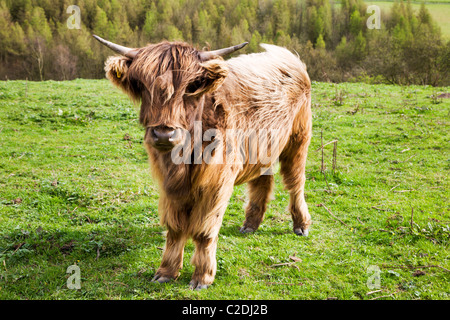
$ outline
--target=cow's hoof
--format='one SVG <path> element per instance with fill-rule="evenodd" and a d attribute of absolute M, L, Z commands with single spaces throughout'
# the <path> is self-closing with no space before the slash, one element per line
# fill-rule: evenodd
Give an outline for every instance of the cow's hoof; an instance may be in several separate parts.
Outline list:
<path fill-rule="evenodd" d="M 201 290 L 206 289 L 210 286 L 209 285 L 204 284 L 195 280 L 191 280 L 189 284 L 190 288 L 190 289 L 195 290 Z"/>
<path fill-rule="evenodd" d="M 241 226 L 240 232 L 244 234 L 247 233 L 251 233 L 255 231 L 256 230 L 250 227 L 247 227 L 243 226 L 242 228 Z"/>
<path fill-rule="evenodd" d="M 295 230 L 294 228 L 294 233 L 299 236 L 306 236 L 304 237 L 308 236 L 309 232 L 310 231 L 306 229 L 306 230 L 301 229 L 303 228 L 296 228 Z"/>
<path fill-rule="evenodd" d="M 159 275 L 155 275 L 155 276 L 151 281 L 151 282 L 158 283 L 165 283 L 170 281 L 174 279 L 170 277 L 167 277 Z"/>

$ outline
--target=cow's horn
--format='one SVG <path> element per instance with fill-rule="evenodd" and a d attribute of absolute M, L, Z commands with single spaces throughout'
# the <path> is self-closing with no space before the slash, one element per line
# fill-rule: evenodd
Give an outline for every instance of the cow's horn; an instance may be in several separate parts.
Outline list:
<path fill-rule="evenodd" d="M 93 37 L 101 43 L 118 53 L 129 58 L 133 59 L 135 58 L 137 53 L 138 53 L 138 49 L 135 49 L 122 46 L 103 39 L 97 35 L 93 35 Z"/>
<path fill-rule="evenodd" d="M 248 42 L 244 42 L 244 43 L 226 48 L 221 49 L 212 51 L 203 51 L 199 53 L 202 61 L 206 61 L 218 56 L 224 56 L 232 53 L 242 48 L 248 44 Z"/>

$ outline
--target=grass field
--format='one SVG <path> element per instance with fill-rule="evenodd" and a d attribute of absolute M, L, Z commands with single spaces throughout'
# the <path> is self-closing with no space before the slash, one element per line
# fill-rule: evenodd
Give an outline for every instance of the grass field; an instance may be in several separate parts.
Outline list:
<path fill-rule="evenodd" d="M 307 164 L 306 195 L 313 221 L 309 237 L 298 237 L 293 233 L 290 215 L 286 210 L 288 198 L 277 173 L 275 191 L 262 226 L 254 234 L 242 235 L 238 230 L 244 218 L 245 186 L 236 187 L 227 210 L 220 234 L 217 254 L 218 270 L 215 282 L 209 289 L 198 292 L 187 289 L 194 268 L 189 263 L 194 247 L 189 241 L 185 251 L 184 267 L 177 281 L 166 284 L 155 284 L 150 281 L 159 265 L 164 244 L 164 231 L 157 216 L 158 192 L 150 178 L 147 158 L 142 144 L 143 131 L 136 120 L 136 112 L 126 96 L 115 89 L 105 80 L 76 80 L 64 82 L 36 82 L 16 81 L 0 82 L 0 299 L 368 299 L 449 299 L 450 287 L 449 235 L 450 101 L 435 96 L 450 89 L 415 86 L 406 87 L 385 85 L 313 83 L 313 136 Z M 81 270 L 81 290 L 69 289 L 67 268 L 75 263 Z M 337 139 L 336 167 L 333 171 L 333 143 L 324 147 L 325 172 L 321 173 L 321 131 L 324 143 Z M 368 286 L 374 280 L 375 270 L 380 270 L 380 286 Z"/>
<path fill-rule="evenodd" d="M 433 19 L 439 26 L 444 40 L 450 40 L 450 0 L 433 0 L 431 1 L 424 1 L 429 12 Z M 370 5 L 378 5 L 381 9 L 383 11 L 387 13 L 390 12 L 390 9 L 394 2 L 395 1 L 375 1 L 364 1 Z M 411 1 L 411 5 L 414 11 L 417 12 L 420 10 L 421 1 Z"/>

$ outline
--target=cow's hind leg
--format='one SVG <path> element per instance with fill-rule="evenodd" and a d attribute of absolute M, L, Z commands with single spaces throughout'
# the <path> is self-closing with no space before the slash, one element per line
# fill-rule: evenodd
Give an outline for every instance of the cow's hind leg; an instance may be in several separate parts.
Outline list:
<path fill-rule="evenodd" d="M 273 186 L 273 175 L 263 175 L 249 182 L 248 181 L 249 197 L 249 202 L 246 208 L 246 215 L 245 220 L 241 229 L 240 230 L 241 233 L 249 233 L 257 230 L 263 219 L 272 190 Z"/>
<path fill-rule="evenodd" d="M 283 181 L 290 194 L 290 198 L 289 209 L 291 213 L 293 221 L 293 229 L 296 235 L 308 236 L 308 231 L 311 224 L 311 219 L 306 201 L 304 196 L 305 178 L 305 169 L 306 161 L 311 135 L 310 126 L 307 126 L 302 133 L 292 137 L 285 149 L 280 156 L 280 171 L 283 177 Z"/>
<path fill-rule="evenodd" d="M 299 235 L 307 236 L 309 227 L 311 223 L 311 219 L 304 196 L 305 176 L 305 169 L 306 155 L 307 151 L 304 146 L 298 148 L 298 151 L 291 155 L 286 157 L 280 158 L 280 162 L 281 166 L 280 171 L 283 176 L 284 183 L 290 194 L 290 199 L 289 208 L 293 221 L 293 229 L 296 234 Z"/>
<path fill-rule="evenodd" d="M 156 273 L 152 281 L 162 283 L 167 282 L 178 277 L 180 268 L 182 268 L 183 260 L 184 247 L 186 242 L 186 236 L 181 233 L 168 228 L 166 239 L 166 243 L 161 264 Z"/>

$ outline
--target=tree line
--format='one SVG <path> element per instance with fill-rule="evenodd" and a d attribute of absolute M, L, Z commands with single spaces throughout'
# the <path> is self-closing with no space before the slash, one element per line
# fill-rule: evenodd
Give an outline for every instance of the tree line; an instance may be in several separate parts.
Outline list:
<path fill-rule="evenodd" d="M 390 11 L 380 13 L 380 28 L 367 28 L 367 19 L 373 15 L 362 0 L 341 0 L 333 3 L 328 0 L 92 0 L 0 0 L 0 79 L 63 80 L 78 78 L 104 78 L 103 65 L 106 57 L 112 53 L 92 38 L 93 33 L 111 41 L 130 47 L 138 47 L 164 40 L 177 40 L 189 42 L 200 49 L 225 47 L 248 41 L 247 53 L 261 51 L 259 43 L 270 43 L 280 45 L 297 52 L 306 64 L 312 80 L 338 82 L 351 80 L 403 84 L 450 85 L 450 41 L 444 42 L 439 28 L 423 3 L 416 13 L 409 2 L 399 1 L 394 3 Z M 73 4 L 79 8 L 79 13 L 67 9 Z"/>

